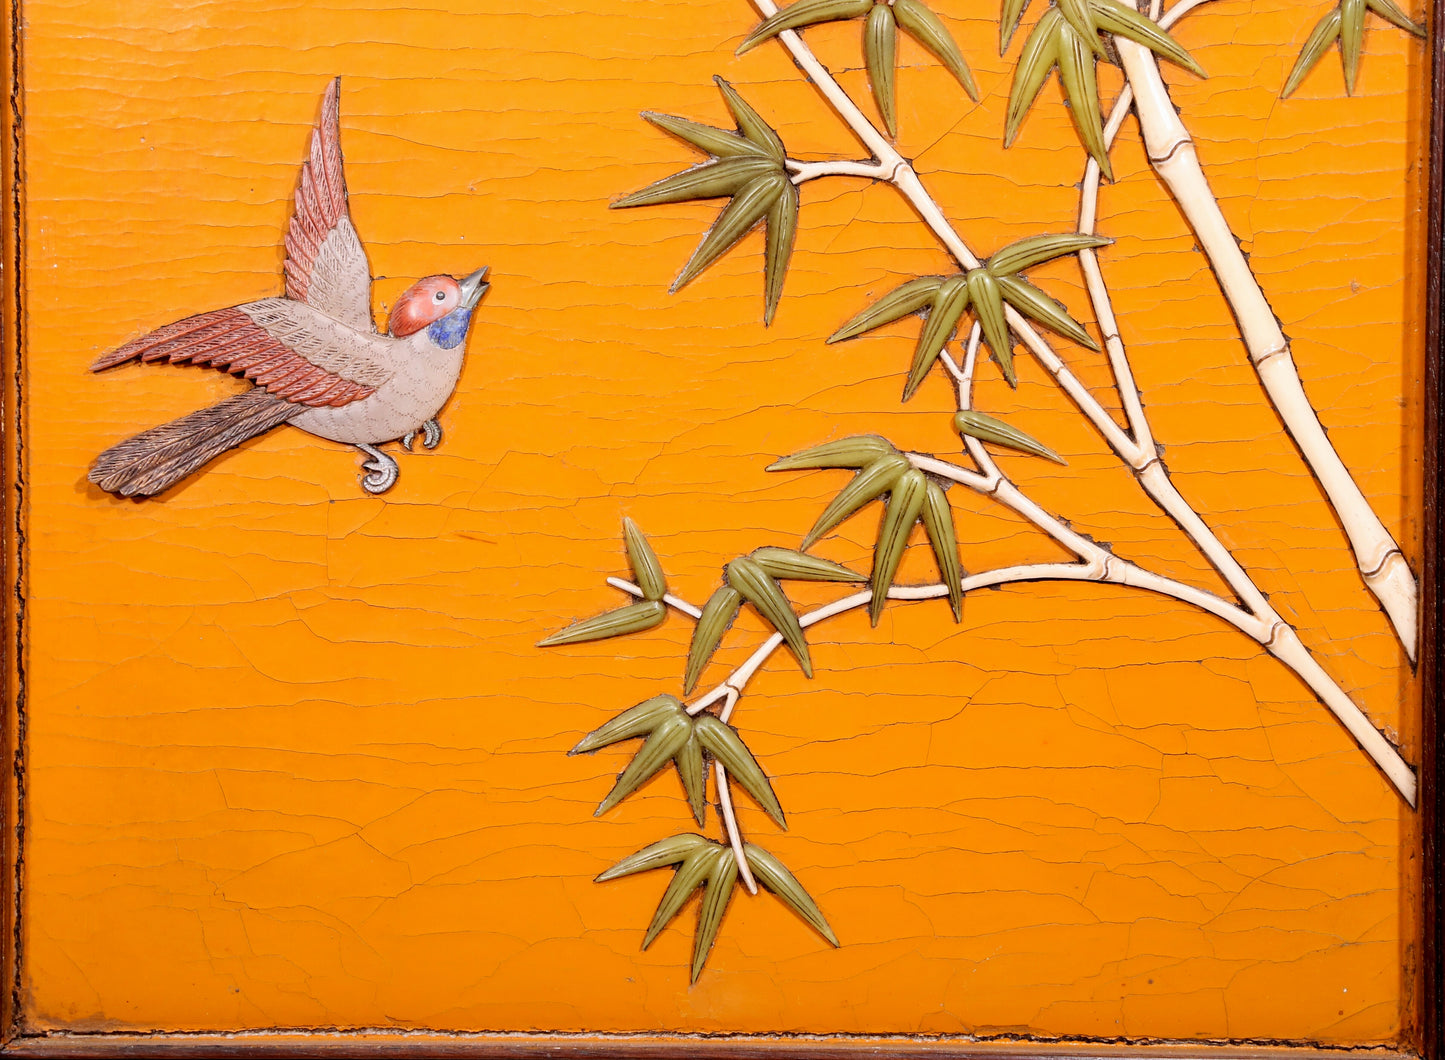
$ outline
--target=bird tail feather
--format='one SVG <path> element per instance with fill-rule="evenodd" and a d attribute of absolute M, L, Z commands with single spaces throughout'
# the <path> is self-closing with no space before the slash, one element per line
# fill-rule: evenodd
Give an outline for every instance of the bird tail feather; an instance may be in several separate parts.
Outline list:
<path fill-rule="evenodd" d="M 123 497 L 158 495 L 221 454 L 306 410 L 257 387 L 221 402 L 136 435 L 104 451 L 92 463 L 87 479 L 102 489 Z"/>

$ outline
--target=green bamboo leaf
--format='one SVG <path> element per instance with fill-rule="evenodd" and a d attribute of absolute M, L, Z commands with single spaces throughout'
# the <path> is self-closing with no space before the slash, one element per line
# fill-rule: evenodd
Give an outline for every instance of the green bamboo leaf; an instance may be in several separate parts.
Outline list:
<path fill-rule="evenodd" d="M 1112 240 L 1096 236 L 1073 233 L 1060 233 L 1028 237 L 1014 242 L 1002 248 L 988 259 L 985 266 L 995 278 L 1010 276 L 1020 271 L 1064 255 L 1076 253 L 1083 249 L 1096 248 L 1111 244 Z"/>
<path fill-rule="evenodd" d="M 936 483 L 929 482 L 926 489 L 921 518 L 936 560 L 942 582 L 948 588 L 950 606 L 956 622 L 962 622 L 962 568 L 953 514 L 945 493 Z"/>
<path fill-rule="evenodd" d="M 630 634 L 652 628 L 660 624 L 666 616 L 666 605 L 656 601 L 645 601 L 622 607 L 576 623 L 539 641 L 538 647 L 546 647 L 577 643 Z"/>
<path fill-rule="evenodd" d="M 570 751 L 569 755 L 586 754 L 618 742 L 650 733 L 664 718 L 683 714 L 682 704 L 672 695 L 662 694 L 626 710 L 586 736 Z"/>
<path fill-rule="evenodd" d="M 1124 37 L 1146 47 L 1200 77 L 1207 77 L 1205 71 L 1181 45 L 1155 22 L 1119 0 L 1088 0 L 1092 4 L 1097 23 L 1102 30 Z"/>
<path fill-rule="evenodd" d="M 610 204 L 610 208 L 620 209 L 732 196 L 751 181 L 776 171 L 776 166 L 770 159 L 754 156 L 750 156 L 706 163 L 665 178 Z"/>
<path fill-rule="evenodd" d="M 630 566 L 639 587 L 643 591 L 644 599 L 650 601 L 659 601 L 666 592 L 666 583 L 664 574 L 655 553 L 642 533 L 630 518 L 624 518 L 624 543 Z"/>
<path fill-rule="evenodd" d="M 1113 180 L 1112 169 L 1104 140 L 1101 109 L 1098 94 L 1095 56 L 1083 39 L 1069 27 L 1062 27 L 1057 52 L 1060 79 L 1069 102 L 1071 115 L 1083 145 L 1096 160 L 1104 177 Z M 1092 38 L 1097 42 L 1097 33 Z"/>
<path fill-rule="evenodd" d="M 797 659 L 805 675 L 809 678 L 813 677 L 810 655 L 800 624 L 780 586 L 760 567 L 747 557 L 740 557 L 727 564 L 725 576 L 729 584 L 738 591 L 781 636 Z"/>
<path fill-rule="evenodd" d="M 999 278 L 998 283 L 1005 300 L 1022 314 L 1075 342 L 1096 352 L 1101 348 L 1081 324 L 1069 317 L 1062 307 L 1038 288 L 1019 276 Z"/>
<path fill-rule="evenodd" d="M 880 457 L 897 453 L 896 447 L 878 435 L 858 435 L 822 444 L 779 459 L 764 470 L 771 471 L 830 468 L 860 468 Z"/>
<path fill-rule="evenodd" d="M 1031 0 L 1003 0 L 1001 9 L 999 27 L 999 52 L 1000 56 L 1004 55 L 1027 7 Z"/>
<path fill-rule="evenodd" d="M 715 76 L 714 80 L 723 95 L 726 104 L 743 136 L 760 147 L 780 168 L 786 162 L 786 152 L 782 142 L 776 133 L 740 95 L 721 76 Z"/>
<path fill-rule="evenodd" d="M 968 278 L 969 291 L 974 310 L 982 327 L 983 335 L 995 357 L 1005 378 L 1011 386 L 1016 386 L 1016 376 L 1013 364 L 1012 344 L 1013 338 L 1008 327 L 1000 282 L 983 267 L 969 271 Z"/>
<path fill-rule="evenodd" d="M 1029 435 L 999 419 L 977 411 L 959 411 L 954 418 L 954 427 L 962 434 L 1029 454 L 1041 457 L 1063 465 L 1067 462 L 1056 453 Z"/>
<path fill-rule="evenodd" d="M 1340 10 L 1336 8 L 1327 14 L 1313 29 L 1301 51 L 1281 93 L 1283 98 L 1291 95 L 1340 34 L 1342 18 Z"/>
<path fill-rule="evenodd" d="M 724 584 L 712 594 L 706 603 L 696 624 L 687 657 L 684 684 L 684 694 L 690 694 L 708 661 L 718 646 L 723 635 L 735 619 L 741 607 L 742 597 L 736 590 Z"/>
<path fill-rule="evenodd" d="M 943 280 L 934 296 L 932 307 L 920 333 L 903 391 L 903 401 L 909 400 L 923 381 L 957 327 L 958 323 L 972 296 L 965 276 L 955 275 Z"/>
<path fill-rule="evenodd" d="M 876 627 L 889 589 L 892 584 L 913 526 L 918 522 L 926 495 L 927 479 L 921 471 L 911 468 L 901 476 L 891 492 L 875 547 L 873 572 L 870 581 L 872 596 L 869 607 L 870 622 Z"/>
<path fill-rule="evenodd" d="M 932 302 L 935 293 L 944 281 L 943 276 L 925 276 L 907 282 L 881 298 L 858 314 L 836 331 L 826 340 L 829 344 L 848 339 L 891 322 L 918 311 Z"/>
<path fill-rule="evenodd" d="M 1027 39 L 1015 69 L 1006 115 L 1005 147 L 1010 146 L 1016 137 L 1024 117 L 1039 93 L 1051 69 L 1058 61 L 1059 38 L 1066 25 L 1056 8 L 1050 8 L 1040 19 Z"/>
<path fill-rule="evenodd" d="M 646 950 L 661 931 L 678 913 L 694 891 L 704 884 L 714 867 L 719 845 L 709 841 L 706 847 L 699 847 L 687 855 L 666 888 L 644 937 L 642 949 Z"/>
<path fill-rule="evenodd" d="M 692 732 L 690 719 L 673 717 L 665 719 L 653 730 L 593 815 L 600 816 L 615 806 L 663 768 L 684 747 Z"/>
<path fill-rule="evenodd" d="M 680 863 L 697 850 L 713 845 L 710 841 L 697 834 L 688 833 L 673 836 L 656 842 L 629 856 L 596 877 L 596 882 L 603 882 L 629 875 Z"/>
<path fill-rule="evenodd" d="M 723 849 L 713 855 L 715 864 L 707 880 L 706 890 L 699 909 L 691 969 L 691 983 L 696 982 L 706 962 L 735 887 L 738 871 L 736 859 L 731 850 Z"/>
<path fill-rule="evenodd" d="M 675 765 L 689 802 L 689 806 L 698 824 L 702 825 L 704 821 L 706 798 L 706 776 L 701 744 L 695 730 L 675 757 Z"/>
<path fill-rule="evenodd" d="M 960 83 L 972 100 L 978 101 L 978 92 L 969 68 L 956 43 L 944 24 L 935 13 L 918 0 L 894 0 L 893 12 L 898 25 L 938 58 Z"/>
<path fill-rule="evenodd" d="M 693 720 L 698 741 L 758 803 L 781 828 L 787 827 L 784 813 L 767 776 L 735 730 L 712 715 L 704 714 Z"/>
<path fill-rule="evenodd" d="M 1097 55 L 1102 57 L 1104 53 L 1093 11 L 1088 0 L 1056 0 L 1056 6 L 1065 21 L 1079 38 L 1084 43 Z"/>
<path fill-rule="evenodd" d="M 825 22 L 845 20 L 860 17 L 868 12 L 874 0 L 799 0 L 787 7 L 777 11 L 754 28 L 738 47 L 735 54 L 741 55 L 785 30 L 796 29 Z"/>
<path fill-rule="evenodd" d="M 875 102 L 890 138 L 897 135 L 895 74 L 896 58 L 896 24 L 892 7 L 884 3 L 875 5 L 869 13 L 865 26 L 864 41 L 865 61 Z"/>
<path fill-rule="evenodd" d="M 859 471 L 849 483 L 831 501 L 803 541 L 802 548 L 806 550 L 825 534 L 863 507 L 891 488 L 898 478 L 913 466 L 900 454 L 880 458 Z"/>
<path fill-rule="evenodd" d="M 1419 37 L 1424 37 L 1426 32 L 1424 27 L 1416 23 L 1397 5 L 1391 0 L 1366 0 L 1367 7 L 1381 17 L 1398 27 Z"/>
<path fill-rule="evenodd" d="M 749 157 L 768 157 L 765 150 L 737 133 L 705 125 L 679 117 L 653 112 L 643 112 L 641 116 L 649 122 L 689 144 L 717 158 Z"/>
<path fill-rule="evenodd" d="M 765 250 L 765 326 L 770 325 L 779 302 L 796 234 L 799 209 L 799 193 L 796 186 L 785 178 L 785 185 L 767 214 Z"/>
<path fill-rule="evenodd" d="M 744 856 L 758 882 L 775 895 L 790 909 L 836 947 L 839 942 L 816 903 L 782 862 L 769 852 L 752 844 L 744 844 Z"/>
<path fill-rule="evenodd" d="M 774 172 L 754 180 L 734 196 L 697 248 L 691 258 L 670 288 L 670 293 L 674 293 L 684 286 L 735 244 L 761 219 L 766 215 L 778 197 L 792 182 L 784 175 Z"/>
<path fill-rule="evenodd" d="M 1356 83 L 1363 42 L 1365 6 L 1365 0 L 1341 0 L 1339 8 L 1341 15 L 1341 23 L 1339 37 L 1341 56 L 1347 94 L 1352 95 Z"/>
<path fill-rule="evenodd" d="M 776 579 L 787 580 L 842 582 L 863 582 L 867 577 L 857 573 L 838 563 L 795 550 L 769 546 L 755 549 L 750 556 L 768 575 Z"/>

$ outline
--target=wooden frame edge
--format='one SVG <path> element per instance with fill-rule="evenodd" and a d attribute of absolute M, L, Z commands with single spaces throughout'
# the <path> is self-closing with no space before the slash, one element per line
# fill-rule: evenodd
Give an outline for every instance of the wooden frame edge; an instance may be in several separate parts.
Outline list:
<path fill-rule="evenodd" d="M 1438 716 L 1445 685 L 1445 599 L 1441 550 L 1445 544 L 1445 462 L 1441 458 L 1445 373 L 1445 16 L 1445 0 L 1429 3 L 1428 150 L 1422 520 L 1420 685 L 1422 700 L 1419 824 L 1422 838 L 1419 1026 L 1402 1028 L 1402 1048 L 1317 1048 L 1284 1043 L 1121 1041 L 903 1036 L 616 1035 L 407 1032 L 322 1028 L 284 1032 L 25 1034 L 21 1022 L 21 942 L 18 912 L 23 866 L 23 662 L 20 629 L 23 607 L 23 444 L 21 392 L 25 278 L 21 262 L 24 218 L 23 63 L 23 0 L 0 0 L 0 60 L 5 68 L 0 101 L 0 354 L 0 587 L 0 841 L 0 1054 L 51 1060 L 156 1057 L 192 1060 L 251 1057 L 286 1060 L 316 1057 L 332 1060 L 487 1058 L 530 1060 L 549 1058 L 644 1060 L 690 1054 L 710 1060 L 850 1060 L 887 1057 L 956 1060 L 1337 1060 L 1346 1055 L 1385 1060 L 1445 1060 L 1445 836 L 1445 796 L 1437 779 L 1445 753 L 1445 727 Z"/>

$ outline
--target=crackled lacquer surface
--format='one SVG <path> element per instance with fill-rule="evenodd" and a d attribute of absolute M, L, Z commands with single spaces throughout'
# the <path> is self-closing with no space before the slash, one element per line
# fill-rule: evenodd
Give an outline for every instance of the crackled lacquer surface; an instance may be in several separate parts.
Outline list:
<path fill-rule="evenodd" d="M 849 433 L 878 430 L 906 447 L 957 455 L 942 376 L 898 404 L 913 327 L 830 348 L 821 337 L 899 280 L 948 264 L 889 187 L 806 185 L 795 262 L 774 326 L 762 329 L 758 234 L 676 297 L 665 289 L 715 210 L 698 203 L 614 213 L 607 201 L 677 169 L 691 153 L 635 116 L 654 107 L 723 125 L 714 72 L 735 82 L 800 155 L 854 157 L 857 147 L 775 44 L 732 57 L 754 17 L 745 0 L 407 1 L 26 0 L 26 791 L 22 1016 L 30 1029 L 199 1029 L 375 1026 L 474 1029 L 981 1033 L 1394 1041 L 1412 1025 L 1415 837 L 1412 814 L 1306 688 L 1244 636 L 1184 605 L 1110 586 L 1021 586 L 969 596 L 958 627 L 941 601 L 889 607 L 876 631 L 858 611 L 814 631 L 814 681 L 779 652 L 734 715 L 791 815 L 784 834 L 744 799 L 743 828 L 786 860 L 819 901 L 844 945 L 833 951 L 773 899 L 739 896 L 698 985 L 688 988 L 691 910 L 645 954 L 638 943 L 664 881 L 650 874 L 598 886 L 591 877 L 627 852 L 687 826 L 676 779 L 665 775 L 599 821 L 590 814 L 629 751 L 567 758 L 578 736 L 646 695 L 677 688 L 689 629 L 677 615 L 650 635 L 543 652 L 537 639 L 616 603 L 624 515 L 647 531 L 677 593 L 700 603 L 727 559 L 763 544 L 795 545 L 840 481 L 837 474 L 765 475 L 775 455 Z M 1212 79 L 1166 70 L 1222 204 L 1274 304 L 1330 436 L 1416 564 L 1422 230 L 1420 45 L 1371 18 L 1357 96 L 1346 101 L 1333 52 L 1286 103 L 1276 93 L 1323 4 L 1218 0 L 1177 30 Z M 86 463 L 106 444 L 237 389 L 234 381 L 193 370 L 134 367 L 90 377 L 93 356 L 178 316 L 279 292 L 280 233 L 322 89 L 338 73 L 352 210 L 378 279 L 377 314 L 418 275 L 494 268 L 440 450 L 403 458 L 401 483 L 383 499 L 360 493 L 355 454 L 282 427 L 157 502 L 119 502 L 84 482 Z M 1105 262 L 1148 408 L 1176 480 L 1343 685 L 1418 762 L 1413 680 L 1329 513 L 1265 400 L 1207 268 L 1128 122 L 1100 203 Z M 1074 225 L 1082 157 L 1053 83 L 1012 150 L 1000 145 L 1008 81 L 991 0 L 940 0 L 982 90 L 977 106 L 911 41 L 901 48 L 899 142 L 974 247 Z M 1000 457 L 1031 495 L 1121 553 L 1221 592 L 1218 579 L 1024 354 L 1017 393 L 984 372 L 979 401 L 1065 453 L 1069 466 Z M 1031 528 L 954 493 L 966 566 L 1064 558 Z M 866 100 L 854 25 L 809 36 L 848 90 Z M 875 516 L 864 513 L 818 550 L 866 570 Z M 1090 321 L 1077 263 L 1038 267 L 1036 280 Z M 764 631 L 746 612 L 717 659 L 738 663 Z M 1108 394 L 1103 360 L 1069 347 L 1081 377 Z M 934 577 L 919 535 L 900 578 Z"/>

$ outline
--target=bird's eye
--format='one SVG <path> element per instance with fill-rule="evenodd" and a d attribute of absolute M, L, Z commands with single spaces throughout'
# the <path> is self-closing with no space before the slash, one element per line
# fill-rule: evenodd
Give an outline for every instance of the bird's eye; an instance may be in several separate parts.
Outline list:
<path fill-rule="evenodd" d="M 435 294 L 435 299 L 438 303 L 444 301 L 446 296 L 444 291 L 437 291 Z"/>

